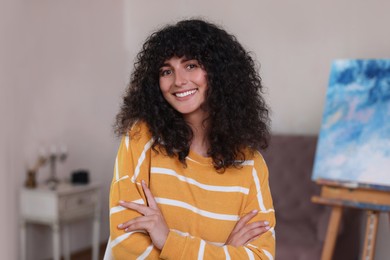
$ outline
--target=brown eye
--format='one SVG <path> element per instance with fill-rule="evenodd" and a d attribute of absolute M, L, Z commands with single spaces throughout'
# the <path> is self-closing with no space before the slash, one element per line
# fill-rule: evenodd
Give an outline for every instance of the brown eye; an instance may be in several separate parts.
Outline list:
<path fill-rule="evenodd" d="M 191 70 L 197 67 L 197 65 L 192 63 L 187 65 L 187 69 Z"/>
<path fill-rule="evenodd" d="M 165 69 L 160 71 L 160 76 L 165 77 L 163 76 L 167 76 L 171 74 L 172 74 L 172 70 L 168 69 Z"/>

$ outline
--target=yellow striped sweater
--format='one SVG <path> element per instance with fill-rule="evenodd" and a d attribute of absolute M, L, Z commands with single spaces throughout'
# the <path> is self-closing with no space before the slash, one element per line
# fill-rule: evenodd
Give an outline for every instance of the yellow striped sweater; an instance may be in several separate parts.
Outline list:
<path fill-rule="evenodd" d="M 122 138 L 115 164 L 114 174 L 110 194 L 110 245 L 114 259 L 250 259 L 273 259 L 275 252 L 275 216 L 268 181 L 268 171 L 262 156 L 258 153 L 246 160 L 241 169 L 229 168 L 222 174 L 216 172 L 212 165 L 211 159 L 203 157 L 191 151 L 186 159 L 187 167 L 183 166 L 176 158 L 172 158 L 151 150 L 152 138 L 145 123 L 138 123 L 133 127 L 128 136 Z M 139 213 L 119 206 L 119 200 L 130 201 L 144 204 L 146 200 L 140 184 L 141 180 L 145 180 L 156 200 L 170 230 L 165 244 L 161 251 L 154 247 L 147 233 L 139 232 L 132 232 L 126 233 L 116 227 L 120 224 L 141 215 Z M 237 247 L 224 245 L 239 218 L 255 209 L 260 211 L 252 221 L 269 221 L 271 229 L 245 246 Z"/>

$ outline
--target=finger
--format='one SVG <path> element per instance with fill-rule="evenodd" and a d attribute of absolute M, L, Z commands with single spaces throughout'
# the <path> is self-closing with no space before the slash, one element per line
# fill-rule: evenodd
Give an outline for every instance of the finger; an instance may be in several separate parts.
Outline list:
<path fill-rule="evenodd" d="M 148 220 L 146 216 L 139 216 L 141 217 L 137 217 L 133 219 L 118 225 L 118 229 L 125 229 L 129 227 L 131 225 L 136 222 L 142 222 L 146 220 L 144 219 Z"/>
<path fill-rule="evenodd" d="M 246 225 L 242 230 L 245 232 L 246 232 L 252 229 L 262 227 L 269 227 L 269 222 L 267 221 L 256 221 L 258 222 L 253 222 Z"/>
<path fill-rule="evenodd" d="M 254 210 L 248 213 L 239 220 L 235 226 L 232 232 L 233 233 L 235 233 L 242 229 L 252 218 L 256 216 L 258 212 L 257 210 Z"/>
<path fill-rule="evenodd" d="M 261 227 L 253 229 L 246 233 L 242 238 L 242 239 L 247 242 L 243 243 L 246 244 L 254 240 L 258 239 L 261 235 L 265 233 L 269 230 L 269 226 L 265 227 Z"/>
<path fill-rule="evenodd" d="M 133 223 L 127 227 L 124 231 L 127 232 L 137 231 L 142 230 L 149 233 L 150 227 L 153 223 L 153 221 L 147 221 L 147 220 L 145 221 L 137 222 Z"/>
<path fill-rule="evenodd" d="M 147 206 L 132 202 L 119 201 L 119 204 L 124 207 L 130 209 L 134 210 L 144 215 L 150 214 L 151 208 L 150 210 Z"/>
<path fill-rule="evenodd" d="M 157 204 L 150 190 L 147 186 L 144 180 L 142 180 L 141 183 L 143 190 L 147 199 L 147 200 L 149 207 L 150 207 L 154 209 L 158 209 Z"/>
<path fill-rule="evenodd" d="M 262 236 L 260 235 L 258 236 L 256 236 L 244 243 L 244 245 L 247 245 L 249 243 L 254 242 L 252 241 L 256 240 Z"/>
<path fill-rule="evenodd" d="M 269 229 L 268 222 L 266 221 L 258 221 L 260 222 L 255 222 L 245 225 L 242 229 L 238 230 L 235 234 L 236 237 L 245 237 L 249 234 L 251 234 L 252 230 L 260 228 Z M 248 237 L 250 238 L 246 238 L 247 240 L 252 237 Z"/>
<path fill-rule="evenodd" d="M 244 245 L 250 241 L 254 240 L 257 236 L 258 237 L 270 229 L 269 225 L 267 221 L 257 221 L 259 222 L 254 222 L 246 225 L 241 229 L 236 232 L 232 241 L 236 246 L 239 245 Z"/>
<path fill-rule="evenodd" d="M 124 226 L 126 226 L 125 231 L 126 232 L 142 229 L 146 230 L 148 232 L 154 229 L 156 225 L 156 216 L 143 216 L 132 220 L 126 223 Z"/>
<path fill-rule="evenodd" d="M 238 233 L 236 235 L 237 239 L 243 243 L 245 244 L 255 239 L 263 234 L 269 230 L 271 228 L 267 225 L 265 225 L 261 223 L 250 223 L 254 225 L 248 225 L 242 230 Z"/>
<path fill-rule="evenodd" d="M 125 232 L 129 232 L 137 230 L 144 230 L 145 232 L 149 232 L 152 221 L 146 220 L 141 221 L 132 223 L 125 228 L 124 230 Z"/>
<path fill-rule="evenodd" d="M 249 243 L 253 242 L 253 241 L 258 239 L 260 236 L 257 236 L 253 238 L 246 242 L 245 245 L 247 245 Z"/>
<path fill-rule="evenodd" d="M 247 227 L 247 232 L 251 232 L 251 230 L 257 229 L 261 229 L 265 232 L 270 229 L 270 227 L 267 221 L 263 221 L 265 222 L 257 222 L 251 223 L 247 225 L 248 229 Z"/>

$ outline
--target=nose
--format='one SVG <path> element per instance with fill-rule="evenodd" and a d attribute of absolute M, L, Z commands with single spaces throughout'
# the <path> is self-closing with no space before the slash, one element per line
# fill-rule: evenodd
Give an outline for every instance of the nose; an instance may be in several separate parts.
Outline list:
<path fill-rule="evenodd" d="M 183 72 L 179 70 L 177 70 L 175 74 L 175 85 L 179 87 L 185 86 L 186 85 L 188 81 L 186 77 L 185 72 Z"/>

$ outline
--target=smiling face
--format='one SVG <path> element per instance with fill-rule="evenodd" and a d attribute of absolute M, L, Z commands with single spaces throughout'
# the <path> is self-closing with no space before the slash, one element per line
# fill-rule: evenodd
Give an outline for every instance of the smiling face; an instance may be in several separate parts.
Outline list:
<path fill-rule="evenodd" d="M 163 66 L 160 69 L 160 74 L 159 79 L 160 89 L 166 101 L 176 110 L 182 114 L 185 118 L 189 118 L 195 115 L 204 119 L 206 115 L 205 114 L 201 107 L 205 100 L 205 94 L 208 87 L 207 78 L 207 74 L 197 60 L 189 60 L 184 57 L 180 58 L 174 56 L 164 62 Z"/>

